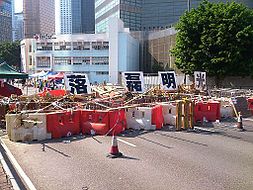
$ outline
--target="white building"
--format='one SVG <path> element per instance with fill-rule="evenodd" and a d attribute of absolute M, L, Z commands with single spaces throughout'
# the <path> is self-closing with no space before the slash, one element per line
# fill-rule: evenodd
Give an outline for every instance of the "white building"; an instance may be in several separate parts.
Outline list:
<path fill-rule="evenodd" d="M 111 21 L 112 23 L 109 28 L 109 33 L 97 34 L 56 35 L 51 39 L 25 39 L 21 41 L 21 45 L 22 63 L 24 71 L 30 74 L 43 70 L 46 71 L 87 73 L 91 82 L 101 82 L 105 81 L 113 83 L 118 83 L 120 73 L 126 71 L 137 71 L 139 67 L 139 42 L 131 36 L 128 30 L 123 28 L 123 22 L 116 18 Z"/>

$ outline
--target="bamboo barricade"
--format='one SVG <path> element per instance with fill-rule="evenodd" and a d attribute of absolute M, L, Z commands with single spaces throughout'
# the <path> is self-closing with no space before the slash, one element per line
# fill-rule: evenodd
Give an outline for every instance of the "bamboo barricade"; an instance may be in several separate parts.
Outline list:
<path fill-rule="evenodd" d="M 178 131 L 182 129 L 186 130 L 189 129 L 194 129 L 194 102 L 190 100 L 186 99 L 182 100 L 177 100 L 176 103 L 176 130 Z"/>

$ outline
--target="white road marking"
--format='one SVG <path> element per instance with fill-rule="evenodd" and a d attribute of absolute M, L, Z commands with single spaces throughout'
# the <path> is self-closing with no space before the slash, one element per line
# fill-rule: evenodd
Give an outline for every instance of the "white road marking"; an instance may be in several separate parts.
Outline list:
<path fill-rule="evenodd" d="M 10 180 L 14 190 L 20 190 L 20 189 L 9 168 L 3 157 L 2 153 L 0 151 L 0 162 L 1 162 L 4 169 L 9 178 L 9 180 Z"/>
<path fill-rule="evenodd" d="M 12 154 L 8 148 L 5 144 L 3 140 L 0 137 L 0 143 L 1 143 L 3 147 L 6 152 L 6 153 L 14 167 L 18 173 L 24 181 L 30 190 L 36 190 L 35 186 L 33 184 L 30 179 L 25 173 L 21 167 L 18 163 L 15 158 Z"/>
<path fill-rule="evenodd" d="M 253 121 L 253 119 L 251 118 L 243 118 L 243 120 L 249 121 Z"/>
<path fill-rule="evenodd" d="M 117 138 L 117 140 L 130 146 L 135 147 L 137 146 L 133 144 L 119 138 Z"/>

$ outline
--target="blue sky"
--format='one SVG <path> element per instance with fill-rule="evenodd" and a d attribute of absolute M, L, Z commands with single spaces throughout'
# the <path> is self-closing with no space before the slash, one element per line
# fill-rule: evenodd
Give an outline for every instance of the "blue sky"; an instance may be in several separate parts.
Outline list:
<path fill-rule="evenodd" d="M 23 0 L 14 0 L 15 2 L 15 12 L 21 12 L 23 9 Z"/>

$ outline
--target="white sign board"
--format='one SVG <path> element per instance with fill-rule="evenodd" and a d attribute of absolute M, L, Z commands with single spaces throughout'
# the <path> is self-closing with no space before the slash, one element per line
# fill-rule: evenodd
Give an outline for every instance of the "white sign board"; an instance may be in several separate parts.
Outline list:
<path fill-rule="evenodd" d="M 123 85 L 129 90 L 127 91 L 136 92 L 144 92 L 144 81 L 143 72 L 123 72 L 122 75 L 122 79 Z"/>
<path fill-rule="evenodd" d="M 172 91 L 173 90 L 177 90 L 178 88 L 177 84 L 176 75 L 174 71 L 167 71 L 165 72 L 158 72 L 161 88 L 164 90 Z"/>
<path fill-rule="evenodd" d="M 205 90 L 206 88 L 206 72 L 202 72 L 196 71 L 195 70 L 194 75 L 195 89 L 200 90 Z"/>
<path fill-rule="evenodd" d="M 74 73 L 72 74 L 65 74 L 64 78 L 65 82 L 66 90 L 68 90 L 73 94 L 89 94 L 91 93 L 91 89 L 89 80 L 87 74 L 80 73 Z"/>

